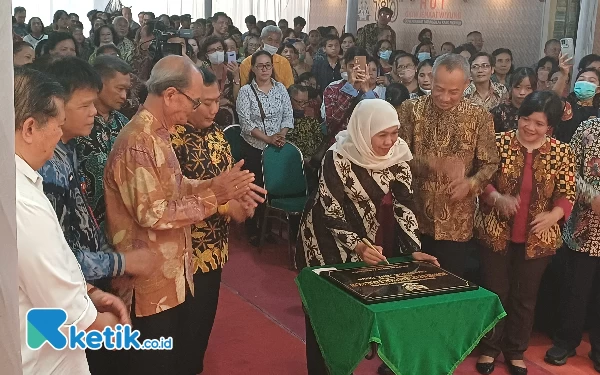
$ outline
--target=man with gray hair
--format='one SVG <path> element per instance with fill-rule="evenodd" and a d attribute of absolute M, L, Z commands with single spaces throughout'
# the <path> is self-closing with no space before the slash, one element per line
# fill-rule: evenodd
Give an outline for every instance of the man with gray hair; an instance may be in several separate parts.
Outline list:
<path fill-rule="evenodd" d="M 489 112 L 481 106 L 472 103 L 463 97 L 463 92 L 469 84 L 470 66 L 465 57 L 455 54 L 447 54 L 438 58 L 434 64 L 431 94 L 418 99 L 404 102 L 399 110 L 400 128 L 400 137 L 406 141 L 414 156 L 413 167 L 413 188 L 416 207 L 415 211 L 422 236 L 422 248 L 438 259 L 442 267 L 459 276 L 464 275 L 467 253 L 467 242 L 473 237 L 474 217 L 477 197 L 483 190 L 498 167 L 499 158 L 495 140 L 493 119 Z"/>
<path fill-rule="evenodd" d="M 200 106 L 201 92 L 204 86 L 202 76 L 189 58 L 171 55 L 159 60 L 153 68 L 147 84 L 148 96 L 140 110 L 122 130 L 117 137 L 104 171 L 104 182 L 108 238 L 117 250 L 126 253 L 135 249 L 146 249 L 160 258 L 158 271 L 147 277 L 119 278 L 113 285 L 128 305 L 132 305 L 132 327 L 140 331 L 140 340 L 173 337 L 173 350 L 135 350 L 130 353 L 130 364 L 134 374 L 188 374 L 189 358 L 184 358 L 191 340 L 189 326 L 192 322 L 188 312 L 190 301 L 194 293 L 193 272 L 191 261 L 191 224 L 200 222 L 220 210 L 225 210 L 230 199 L 243 199 L 247 194 L 257 202 L 265 201 L 255 193 L 266 194 L 264 190 L 253 185 L 254 175 L 246 171 L 241 171 L 242 161 L 229 170 L 210 180 L 197 181 L 184 178 L 171 144 L 170 133 L 176 125 L 185 125 L 191 113 Z"/>
<path fill-rule="evenodd" d="M 113 21 L 113 26 L 118 37 L 113 39 L 119 40 L 117 47 L 120 51 L 121 58 L 127 62 L 127 63 L 131 64 L 135 50 L 135 46 L 133 42 L 127 37 L 129 32 L 129 23 L 126 18 L 122 16 L 117 16 Z"/>
<path fill-rule="evenodd" d="M 266 51 L 273 56 L 273 68 L 275 76 L 274 79 L 283 84 L 287 88 L 294 84 L 294 79 L 291 65 L 286 58 L 277 54 L 277 50 L 278 50 L 282 40 L 282 31 L 276 26 L 265 26 L 261 33 L 261 49 Z M 252 56 L 247 56 L 242 62 L 240 66 L 240 80 L 241 86 L 248 84 L 249 76 L 252 67 L 251 64 Z"/>

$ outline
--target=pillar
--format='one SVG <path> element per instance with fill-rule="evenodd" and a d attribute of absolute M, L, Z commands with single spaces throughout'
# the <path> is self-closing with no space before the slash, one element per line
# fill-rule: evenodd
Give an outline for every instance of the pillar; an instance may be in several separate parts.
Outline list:
<path fill-rule="evenodd" d="M 347 33 L 351 33 L 355 35 L 357 34 L 358 10 L 358 4 L 359 0 L 347 0 L 346 20 L 345 31 Z"/>
<path fill-rule="evenodd" d="M 204 9 L 205 19 L 211 17 L 212 17 L 213 13 L 212 8 L 212 0 L 204 0 Z"/>

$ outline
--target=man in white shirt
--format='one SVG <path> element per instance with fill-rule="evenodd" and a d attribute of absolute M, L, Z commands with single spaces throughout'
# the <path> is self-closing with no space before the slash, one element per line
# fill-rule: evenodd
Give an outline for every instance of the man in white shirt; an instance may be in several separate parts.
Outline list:
<path fill-rule="evenodd" d="M 41 374 L 59 375 L 90 374 L 84 350 L 56 350 L 46 343 L 36 350 L 29 348 L 26 335 L 27 313 L 31 308 L 61 308 L 67 312 L 67 319 L 62 328 L 63 332 L 70 326 L 75 326 L 78 331 L 102 330 L 106 327 L 130 323 L 126 308 L 121 300 L 86 283 L 78 263 L 66 241 L 53 208 L 43 191 L 42 178 L 36 171 L 53 155 L 54 149 L 62 134 L 61 127 L 65 120 L 63 88 L 45 74 L 26 68 L 16 68 L 14 79 L 15 117 L 16 208 L 19 285 L 19 308 L 23 373 L 28 375 Z"/>

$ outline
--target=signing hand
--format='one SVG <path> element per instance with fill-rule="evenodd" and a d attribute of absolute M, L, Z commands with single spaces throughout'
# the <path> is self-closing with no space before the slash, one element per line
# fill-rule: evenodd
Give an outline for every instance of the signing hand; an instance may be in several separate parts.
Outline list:
<path fill-rule="evenodd" d="M 248 193 L 250 190 L 249 184 L 253 182 L 255 178 L 253 174 L 246 170 L 240 170 L 244 162 L 242 159 L 240 162 L 236 163 L 231 170 L 223 172 L 212 179 L 210 188 L 215 194 L 218 204 L 221 205 L 232 199 L 237 199 Z"/>
<path fill-rule="evenodd" d="M 546 211 L 539 214 L 535 217 L 531 224 L 532 226 L 532 232 L 535 234 L 540 234 L 550 228 L 560 220 L 564 215 L 564 211 L 560 208 L 555 207 L 552 211 Z"/>
<path fill-rule="evenodd" d="M 502 195 L 498 193 L 499 195 L 496 201 L 495 206 L 501 215 L 507 218 L 512 216 L 516 214 L 520 205 L 520 196 L 515 197 L 508 195 Z"/>
<path fill-rule="evenodd" d="M 92 301 L 98 312 L 103 313 L 108 313 L 112 314 L 118 318 L 118 323 L 123 324 L 131 324 L 129 313 L 122 300 L 116 296 L 112 294 L 96 289 L 89 296 Z"/>
<path fill-rule="evenodd" d="M 411 257 L 415 260 L 428 262 L 437 266 L 440 267 L 440 265 L 436 257 L 433 256 L 429 254 L 421 252 L 413 252 Z"/>
<path fill-rule="evenodd" d="M 368 246 L 361 242 L 357 244 L 354 250 L 364 262 L 368 265 L 376 265 L 381 262 L 387 261 L 386 257 L 382 254 L 383 248 L 379 246 L 373 246 L 376 248 L 374 249 Z"/>

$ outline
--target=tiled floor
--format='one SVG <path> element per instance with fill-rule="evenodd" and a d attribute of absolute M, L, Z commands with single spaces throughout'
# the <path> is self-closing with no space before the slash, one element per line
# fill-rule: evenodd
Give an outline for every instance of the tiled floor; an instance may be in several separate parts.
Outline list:
<path fill-rule="evenodd" d="M 287 247 L 282 240 L 280 244 L 266 246 L 260 255 L 257 250 L 246 245 L 238 231 L 233 230 L 230 249 L 230 260 L 224 269 L 222 291 L 218 313 L 207 355 L 205 375 L 230 375 L 234 374 L 267 375 L 274 374 L 297 375 L 306 374 L 304 350 L 304 320 L 297 289 L 294 280 L 297 272 L 287 269 Z M 540 334 L 534 334 L 526 355 L 530 375 L 573 375 L 596 374 L 587 355 L 591 347 L 586 340 L 578 349 L 578 355 L 570 359 L 568 364 L 562 367 L 549 366 L 543 360 L 543 355 L 550 345 L 550 339 Z M 374 375 L 380 361 L 363 361 L 354 375 Z M 474 368 L 476 357 L 472 356 L 459 366 L 455 373 L 461 375 L 477 374 Z M 498 363 L 494 375 L 508 375 L 505 365 Z M 438 375 L 434 374 L 401 374 L 406 375 Z"/>

